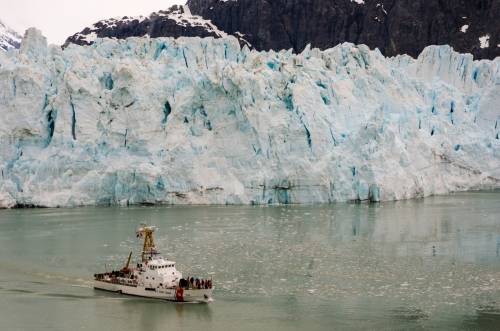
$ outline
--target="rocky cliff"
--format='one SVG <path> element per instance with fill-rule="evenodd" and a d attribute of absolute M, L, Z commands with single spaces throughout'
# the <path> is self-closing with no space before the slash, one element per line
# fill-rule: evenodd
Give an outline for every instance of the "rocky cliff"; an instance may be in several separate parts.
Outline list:
<path fill-rule="evenodd" d="M 464 53 L 471 53 L 477 58 L 493 58 L 500 55 L 500 0 L 313 0 L 242 0 L 232 1 L 210 0 L 189 0 L 188 4 L 192 12 L 210 20 L 221 29 L 229 33 L 239 32 L 245 34 L 246 38 L 255 48 L 260 50 L 293 48 L 298 53 L 309 43 L 314 47 L 325 49 L 344 42 L 367 45 L 371 48 L 379 48 L 384 55 L 389 56 L 408 54 L 415 57 L 428 45 L 450 45 L 457 51 Z"/>
<path fill-rule="evenodd" d="M 97 37 L 108 37 L 123 38 L 148 35 L 152 37 L 207 36 L 221 37 L 223 32 L 234 36 L 240 39 L 240 44 L 248 43 L 257 50 L 271 50 L 292 49 L 296 52 L 302 51 L 308 43 L 323 50 L 344 42 L 367 45 L 372 49 L 377 48 L 386 56 L 406 54 L 416 57 L 428 45 L 449 45 L 461 53 L 472 53 L 476 59 L 492 59 L 500 55 L 500 0 L 282 0 L 188 0 L 188 7 L 175 7 L 169 11 L 152 14 L 149 18 L 139 19 L 126 18 L 102 21 L 69 38 L 66 43 L 88 44 Z M 191 12 L 183 18 L 175 19 L 169 17 L 168 12 L 183 13 L 183 8 L 189 8 Z M 189 23 L 193 15 L 204 24 L 194 25 Z"/>

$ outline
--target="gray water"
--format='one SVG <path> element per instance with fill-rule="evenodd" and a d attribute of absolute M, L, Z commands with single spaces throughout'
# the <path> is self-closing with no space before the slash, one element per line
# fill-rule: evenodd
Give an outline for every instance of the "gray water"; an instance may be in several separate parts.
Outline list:
<path fill-rule="evenodd" d="M 500 329 L 500 192 L 460 194 L 401 202 L 376 204 L 339 204 L 320 206 L 254 207 L 247 206 L 221 207 L 148 207 L 6 210 L 0 212 L 0 330 L 308 330 L 413 329 Z M 129 251 L 139 252 L 140 244 L 133 232 L 141 221 L 158 226 L 157 243 L 165 256 L 176 261 L 184 275 L 212 276 L 216 287 L 213 304 L 178 304 L 123 296 L 92 290 L 91 274 L 123 265 Z"/>

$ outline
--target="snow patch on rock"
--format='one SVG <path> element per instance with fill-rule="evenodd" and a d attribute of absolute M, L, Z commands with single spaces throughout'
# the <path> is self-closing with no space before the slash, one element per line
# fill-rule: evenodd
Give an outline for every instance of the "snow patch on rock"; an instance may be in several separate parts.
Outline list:
<path fill-rule="evenodd" d="M 483 36 L 479 38 L 480 44 L 480 48 L 488 48 L 489 46 L 489 42 L 490 36 L 488 35 L 484 35 L 486 36 Z"/>

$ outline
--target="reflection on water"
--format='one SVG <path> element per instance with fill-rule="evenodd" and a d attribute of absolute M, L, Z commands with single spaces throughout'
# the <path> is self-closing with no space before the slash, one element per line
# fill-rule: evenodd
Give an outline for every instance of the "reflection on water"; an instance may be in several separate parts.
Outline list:
<path fill-rule="evenodd" d="M 141 311 L 148 312 L 138 315 L 138 322 L 144 330 L 153 330 L 159 325 L 173 325 L 172 321 L 180 321 L 188 319 L 192 321 L 196 321 L 200 323 L 209 323 L 212 319 L 212 308 L 210 305 L 202 304 L 191 304 L 187 303 L 179 304 L 159 304 L 157 301 L 153 300 L 133 298 L 126 298 L 121 303 L 125 315 L 130 316 L 134 315 Z M 113 309 L 108 312 L 113 314 Z"/>
<path fill-rule="evenodd" d="M 497 330 L 500 328 L 500 309 L 497 307 L 478 307 L 475 314 L 469 316 L 465 319 L 463 327 L 469 329 Z"/>
<path fill-rule="evenodd" d="M 92 330 L 234 329 L 246 330 L 309 329 L 395 329 L 418 328 L 461 329 L 490 328 L 499 324 L 500 266 L 500 193 L 472 193 L 418 200 L 371 205 L 363 204 L 340 204 L 325 206 L 247 207 L 153 207 L 22 210 L 0 211 L 0 320 L 11 330 L 66 329 L 75 327 Z M 166 256 L 175 260 L 185 275 L 211 275 L 216 285 L 216 301 L 211 305 L 169 304 L 153 300 L 133 298 L 92 290 L 89 276 L 98 271 L 119 266 L 124 262 L 130 250 L 138 251 L 141 247 L 134 236 L 135 226 L 142 221 L 159 226 L 158 245 Z"/>
<path fill-rule="evenodd" d="M 428 319 L 429 317 L 428 313 L 427 313 L 422 310 L 418 308 L 400 307 L 399 307 L 392 310 L 392 318 L 396 319 L 400 319 L 406 321 L 415 321 Z"/>

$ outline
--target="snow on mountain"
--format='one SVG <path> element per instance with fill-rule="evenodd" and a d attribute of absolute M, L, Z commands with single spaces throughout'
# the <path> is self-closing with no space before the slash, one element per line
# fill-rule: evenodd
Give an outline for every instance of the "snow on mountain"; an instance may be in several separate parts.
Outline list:
<path fill-rule="evenodd" d="M 141 16 L 135 17 L 131 17 L 113 18 L 100 21 L 68 38 L 65 43 L 65 47 L 71 43 L 82 45 L 90 45 L 98 38 L 105 38 L 103 37 L 123 39 L 131 37 L 137 37 L 148 36 L 153 38 L 166 36 L 171 37 L 213 37 L 218 38 L 228 36 L 225 32 L 219 29 L 209 20 L 205 19 L 200 16 L 191 14 L 188 5 L 181 6 L 175 5 L 166 10 L 153 13 L 148 17 Z M 248 44 L 242 36 L 237 36 L 243 44 Z"/>
<path fill-rule="evenodd" d="M 480 48 L 488 48 L 489 46 L 489 42 L 490 36 L 488 35 L 484 35 L 486 36 L 483 36 L 479 38 L 480 44 Z"/>
<path fill-rule="evenodd" d="M 327 202 L 353 200 L 396 200 L 472 189 L 500 187 L 500 59 L 476 61 L 471 56 L 455 53 L 449 46 L 427 47 L 416 60 L 408 56 L 386 58 L 378 51 L 346 43 L 324 51 L 307 48 L 298 56 L 289 51 L 256 52 L 241 47 L 235 38 L 130 38 L 125 40 L 97 39 L 92 46 L 48 47 L 38 30 L 30 29 L 18 54 L 0 54 L 0 206 L 63 206 L 142 203 L 209 204 L 243 203 L 248 204 Z"/>
<path fill-rule="evenodd" d="M 4 51 L 5 51 L 12 48 L 19 48 L 22 39 L 20 35 L 0 21 L 0 49 Z"/>

